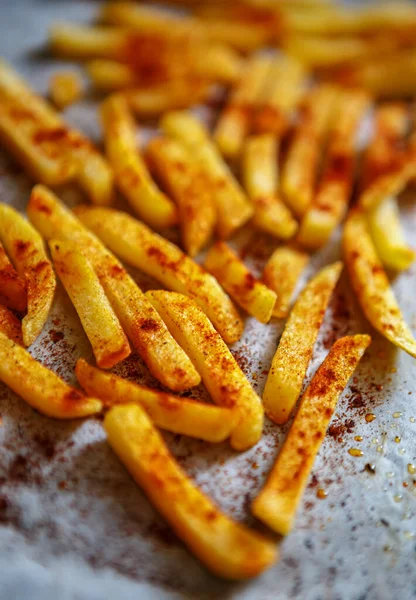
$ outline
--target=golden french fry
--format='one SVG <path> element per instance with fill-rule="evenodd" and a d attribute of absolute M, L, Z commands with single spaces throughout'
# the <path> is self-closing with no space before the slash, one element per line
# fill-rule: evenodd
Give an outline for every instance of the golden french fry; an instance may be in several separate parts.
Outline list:
<path fill-rule="evenodd" d="M 95 59 L 87 62 L 85 65 L 86 70 L 95 88 L 102 91 L 107 92 L 133 87 L 137 82 L 137 78 L 133 70 L 130 66 L 114 60 L 106 59 Z"/>
<path fill-rule="evenodd" d="M 352 210 L 345 224 L 343 236 L 343 248 L 344 256 L 352 286 L 362 309 L 369 322 L 385 337 L 394 344 L 416 358 L 416 341 L 404 320 L 385 271 L 378 256 L 369 232 L 365 214 L 357 210 Z"/>
<path fill-rule="evenodd" d="M 253 276 L 242 261 L 238 257 L 224 242 L 216 242 L 210 249 L 206 257 L 204 266 L 219 282 L 235 301 L 251 315 L 261 322 L 266 323 L 270 320 L 276 300 L 276 294 Z"/>
<path fill-rule="evenodd" d="M 210 139 L 207 131 L 204 127 L 191 113 L 184 111 L 177 111 L 166 114 L 161 120 L 161 127 L 166 134 L 185 143 L 190 149 L 200 164 L 210 182 L 209 186 L 217 209 L 217 233 L 220 238 L 225 239 L 229 237 L 250 219 L 254 211 L 242 189 Z"/>
<path fill-rule="evenodd" d="M 1 243 L 0 244 L 0 304 L 3 304 L 7 307 L 22 312 L 27 308 L 27 294 L 25 282 L 18 274 L 12 265 Z"/>
<path fill-rule="evenodd" d="M 341 393 L 371 341 L 369 335 L 356 335 L 339 339 L 333 346 L 329 354 L 319 368 L 304 394 L 298 411 L 280 452 L 264 487 L 252 504 L 253 514 L 275 531 L 286 536 L 292 528 L 296 511 L 304 490 L 316 456 L 323 441 L 328 426 Z"/>
<path fill-rule="evenodd" d="M 172 243 L 151 231 L 143 224 L 125 213 L 109 209 L 78 206 L 75 211 L 81 221 L 90 229 L 113 251 L 123 260 L 150 275 L 171 290 L 190 296 L 203 310 L 227 343 L 231 344 L 240 339 L 243 331 L 243 323 L 233 303 L 214 278 Z"/>
<path fill-rule="evenodd" d="M 149 117 L 159 115 L 167 111 L 185 108 L 205 101 L 209 94 L 210 88 L 206 80 L 193 78 L 194 79 L 183 78 L 151 86 L 129 90 L 123 93 L 133 111 L 139 116 Z"/>
<path fill-rule="evenodd" d="M 337 94 L 335 86 L 319 85 L 312 90 L 307 96 L 300 112 L 299 119 L 283 165 L 281 183 L 283 195 L 286 202 L 297 217 L 302 217 L 312 203 L 323 146 L 331 121 L 331 117 Z"/>
<path fill-rule="evenodd" d="M 271 565 L 277 558 L 276 545 L 260 535 L 231 520 L 224 514 L 190 481 L 174 459 L 143 409 L 137 405 L 126 405 L 112 408 L 105 417 L 104 425 L 110 445 L 155 506 L 167 520 L 177 534 L 206 566 L 217 575 L 229 579 L 243 579 L 255 576 Z"/>
<path fill-rule="evenodd" d="M 77 59 L 96 58 L 94 57 L 117 59 L 121 57 L 125 54 L 128 43 L 128 34 L 125 30 L 117 28 L 99 27 L 91 27 L 87 25 L 66 23 L 55 23 L 49 31 L 49 44 L 53 53 L 68 58 Z"/>
<path fill-rule="evenodd" d="M 231 436 L 231 446 L 237 450 L 244 450 L 254 445 L 260 439 L 263 427 L 264 413 L 260 400 L 243 373 L 225 343 L 204 314 L 192 300 L 182 295 L 173 292 L 157 291 L 150 291 L 145 294 L 160 314 L 174 337 L 188 353 L 201 376 L 204 384 L 215 403 L 225 407 L 234 409 L 238 416 L 238 422 Z"/>
<path fill-rule="evenodd" d="M 355 162 L 355 139 L 360 122 L 369 104 L 369 99 L 366 93 L 360 90 L 345 90 L 341 94 L 336 117 L 333 125 L 323 172 L 316 195 L 311 205 L 303 217 L 298 233 L 297 241 L 307 248 L 314 249 L 319 248 L 327 242 L 333 232 L 340 223 L 346 213 L 354 179 Z"/>
<path fill-rule="evenodd" d="M 108 298 L 125 332 L 153 375 L 162 383 L 175 391 L 180 391 L 199 384 L 200 378 L 189 359 L 170 334 L 156 311 L 120 263 L 82 223 L 45 187 L 38 185 L 33 189 L 27 209 L 30 220 L 42 234 L 45 239 L 69 240 L 78 244 L 79 248 L 93 266 Z"/>
<path fill-rule="evenodd" d="M 203 24 L 203 31 L 209 40 L 229 45 L 233 48 L 242 52 L 250 52 L 263 47 L 268 43 L 271 34 L 264 28 L 254 23 L 249 24 L 241 22 L 233 22 L 231 25 L 227 20 L 215 19 L 217 20 L 205 21 Z"/>
<path fill-rule="evenodd" d="M 17 317 L 7 308 L 0 303 L 0 332 L 5 336 L 21 346 L 23 346 L 23 340 L 21 323 Z"/>
<path fill-rule="evenodd" d="M 79 249 L 76 243 L 64 240 L 52 240 L 49 244 L 55 269 L 77 311 L 86 334 L 91 343 L 98 366 L 105 368 L 111 368 L 130 354 L 130 346 L 118 320 L 92 266 Z"/>
<path fill-rule="evenodd" d="M 80 99 L 83 93 L 82 82 L 78 73 L 74 71 L 61 71 L 63 72 L 58 72 L 52 75 L 49 82 L 49 94 L 52 101 L 59 109 L 64 109 L 64 108 Z"/>
<path fill-rule="evenodd" d="M 299 296 L 291 312 L 272 362 L 263 394 L 263 404 L 266 414 L 275 422 L 279 424 L 287 422 L 300 394 L 302 385 L 323 318 L 331 296 L 339 278 L 342 268 L 342 263 L 338 262 L 323 269 L 312 279 L 308 283 Z"/>
<path fill-rule="evenodd" d="M 296 233 L 297 223 L 288 209 L 278 195 L 278 143 L 276 137 L 272 134 L 262 134 L 246 138 L 243 150 L 243 178 L 246 191 L 254 206 L 253 225 L 258 229 L 282 239 L 289 239 Z"/>
<path fill-rule="evenodd" d="M 36 230 L 14 209 L 7 205 L 0 203 L 0 237 L 18 273 L 27 285 L 27 313 L 22 322 L 23 339 L 26 346 L 30 346 L 40 334 L 47 319 L 53 301 L 56 285 L 56 281 L 52 266 L 46 254 L 42 239 Z"/>
<path fill-rule="evenodd" d="M 185 435 L 214 443 L 222 442 L 229 437 L 237 422 L 237 415 L 233 410 L 166 394 L 157 390 L 147 388 L 112 374 L 101 371 L 89 365 L 84 359 L 79 359 L 76 366 L 76 374 L 81 387 L 90 395 L 99 397 L 108 408 L 117 404 L 138 404 L 144 409 L 151 420 L 156 426 L 174 433 Z"/>
<path fill-rule="evenodd" d="M 87 397 L 79 391 L 69 386 L 54 373 L 38 362 L 23 348 L 17 343 L 0 332 L 0 380 L 11 388 L 14 392 L 20 396 L 31 406 L 46 416 L 61 419 L 72 419 L 99 413 L 102 409 L 102 404 L 100 400 Z"/>
<path fill-rule="evenodd" d="M 289 313 L 290 302 L 296 285 L 300 276 L 310 259 L 309 255 L 305 252 L 293 245 L 287 245 L 277 248 L 269 259 L 264 268 L 262 279 L 265 284 L 276 293 L 277 298 L 272 315 L 278 318 L 286 318 Z"/>
<path fill-rule="evenodd" d="M 101 107 L 101 114 L 104 131 L 107 156 L 114 169 L 116 183 L 129 202 L 132 207 L 139 216 L 153 228 L 160 229 L 174 225 L 177 221 L 177 208 L 156 186 L 152 179 L 142 158 L 138 152 L 135 133 L 135 124 L 126 100 L 121 95 L 114 95 L 107 98 Z"/>
<path fill-rule="evenodd" d="M 147 154 L 152 168 L 178 206 L 183 247 L 190 256 L 195 256 L 211 239 L 215 225 L 216 217 L 216 209 L 209 188 L 209 183 L 204 172 L 190 151 L 183 143 L 167 137 L 160 137 L 152 139 L 147 147 Z"/>

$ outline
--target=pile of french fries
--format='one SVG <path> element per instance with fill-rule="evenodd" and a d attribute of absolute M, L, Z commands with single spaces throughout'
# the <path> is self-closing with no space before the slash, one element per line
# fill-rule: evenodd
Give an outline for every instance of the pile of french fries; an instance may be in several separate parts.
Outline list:
<path fill-rule="evenodd" d="M 313 251 L 321 250 L 342 227 L 342 253 L 351 285 L 368 321 L 388 340 L 416 358 L 416 342 L 401 313 L 387 274 L 406 270 L 416 258 L 402 231 L 397 196 L 416 179 L 416 136 L 408 100 L 416 91 L 416 8 L 409 3 L 343 9 L 327 0 L 240 0 L 234 3 L 204 3 L 188 17 L 131 2 L 110 2 L 102 8 L 98 25 L 56 24 L 50 32 L 50 49 L 62 58 L 82 60 L 94 86 L 107 95 L 100 107 L 105 156 L 80 132 L 69 126 L 55 108 L 28 86 L 6 62 L 0 62 L 0 143 L 23 167 L 35 183 L 24 215 L 0 202 L 0 379 L 36 410 L 52 418 L 71 419 L 103 413 L 108 441 L 134 478 L 182 540 L 214 574 L 233 580 L 256 576 L 278 559 L 277 542 L 231 520 L 191 482 L 168 450 L 157 428 L 215 443 L 228 441 L 235 451 L 246 451 L 261 440 L 265 415 L 279 426 L 295 416 L 271 473 L 252 506 L 252 513 L 277 534 L 287 535 L 292 528 L 298 506 L 339 397 L 372 339 L 360 333 L 337 340 L 300 399 L 302 387 L 324 316 L 343 269 L 341 260 L 323 268 L 294 296 Z M 80 358 L 75 370 L 82 391 L 71 387 L 30 355 L 30 348 L 44 329 L 54 298 L 58 278 L 66 290 L 92 347 L 97 367 Z M 260 399 L 228 349 L 243 335 L 244 321 L 239 309 L 266 325 L 272 318 L 287 319 Z M 260 278 L 256 278 L 235 250 L 233 237 L 244 227 L 272 237 L 275 245 Z M 150 389 L 108 371 L 135 351 L 166 391 Z M 50 87 L 50 98 L 59 110 L 80 98 L 82 86 L 73 73 L 55 74 Z M 208 100 L 214 84 L 221 84 L 228 93 L 212 132 L 188 107 Z M 61 185 L 78 185 L 89 202 L 70 210 L 56 195 Z M 159 117 L 159 132 L 146 145 L 138 144 L 136 118 Z M 127 264 L 151 276 L 165 288 L 143 292 L 123 264 Z M 215 404 L 202 403 L 175 395 L 202 383 Z M 373 131 L 363 151 L 357 141 L 364 119 L 372 119 Z M 126 200 L 126 212 L 111 207 L 117 192 Z M 167 239 L 166 231 L 179 227 L 180 247 Z M 203 264 L 194 259 L 207 248 Z"/>

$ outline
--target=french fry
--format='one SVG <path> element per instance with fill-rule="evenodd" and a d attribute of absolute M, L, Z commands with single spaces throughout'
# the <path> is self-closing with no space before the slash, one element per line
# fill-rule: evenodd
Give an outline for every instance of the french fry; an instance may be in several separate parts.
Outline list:
<path fill-rule="evenodd" d="M 342 93 L 338 106 L 337 115 L 332 128 L 331 136 L 322 175 L 315 198 L 303 218 L 298 233 L 297 239 L 299 243 L 309 249 L 318 249 L 326 243 L 335 229 L 339 225 L 346 213 L 354 179 L 355 140 L 359 124 L 369 104 L 369 98 L 365 92 L 358 90 L 347 90 Z"/>
<path fill-rule="evenodd" d="M 55 23 L 49 31 L 49 44 L 53 53 L 59 56 L 74 59 L 101 58 L 118 59 L 125 54 L 128 41 L 128 33 L 123 29 L 103 27 L 92 27 L 85 25 L 66 23 Z"/>
<path fill-rule="evenodd" d="M 229 237 L 250 219 L 254 211 L 243 191 L 210 139 L 207 131 L 203 126 L 191 113 L 184 111 L 168 112 L 161 120 L 161 127 L 166 134 L 186 144 L 194 154 L 208 178 L 217 210 L 217 235 L 224 240 Z"/>
<path fill-rule="evenodd" d="M 69 386 L 54 373 L 38 362 L 23 348 L 17 343 L 0 332 L 0 380 L 11 388 L 14 392 L 20 396 L 32 407 L 46 416 L 61 419 L 70 419 L 88 416 L 101 412 L 102 404 L 100 400 L 87 397 L 79 391 Z"/>
<path fill-rule="evenodd" d="M 301 218 L 310 206 L 314 195 L 320 161 L 324 143 L 331 121 L 331 117 L 337 94 L 335 86 L 325 85 L 319 85 L 309 92 L 300 112 L 298 123 L 287 153 L 286 159 L 283 165 L 281 181 L 282 191 L 285 201 L 297 217 Z"/>
<path fill-rule="evenodd" d="M 0 303 L 11 309 L 22 312 L 27 308 L 27 295 L 25 282 L 18 274 L 12 265 L 1 243 L 0 244 Z"/>
<path fill-rule="evenodd" d="M 390 284 L 377 253 L 370 235 L 365 214 L 355 209 L 350 214 L 344 226 L 343 241 L 343 248 L 344 256 L 352 286 L 365 315 L 374 328 L 395 345 L 404 350 L 412 356 L 416 358 L 416 341 L 404 320 Z"/>
<path fill-rule="evenodd" d="M 108 158 L 114 169 L 116 183 L 136 213 L 153 228 L 162 229 L 176 224 L 178 217 L 176 206 L 158 189 L 150 176 L 146 166 L 139 153 L 137 147 L 135 133 L 135 124 L 126 101 L 122 96 L 113 95 L 104 101 L 101 107 L 101 115 L 105 138 L 106 151 Z"/>
<path fill-rule="evenodd" d="M 215 330 L 205 315 L 191 299 L 173 292 L 157 291 L 150 291 L 145 293 L 165 322 L 172 334 L 180 344 L 189 354 L 202 378 L 204 384 L 216 404 L 233 409 L 238 415 L 238 422 L 231 436 L 231 446 L 236 450 L 244 450 L 256 444 L 262 433 L 264 417 L 264 412 L 260 400 L 243 373 L 222 338 Z"/>
<path fill-rule="evenodd" d="M 85 332 L 91 344 L 98 366 L 105 368 L 111 368 L 130 354 L 130 347 L 127 339 L 93 268 L 74 242 L 63 240 L 58 241 L 52 240 L 49 244 L 55 269 L 69 296 L 79 316 Z"/>
<path fill-rule="evenodd" d="M 185 78 L 143 88 L 136 88 L 123 93 L 133 111 L 139 116 L 150 117 L 158 115 L 171 110 L 186 108 L 200 103 L 206 100 L 209 94 L 210 90 L 209 86 L 205 80 L 198 78 Z"/>
<path fill-rule="evenodd" d="M 38 233 L 18 212 L 8 205 L 0 203 L 0 237 L 19 275 L 25 283 L 27 288 L 27 313 L 22 322 L 23 339 L 26 346 L 30 346 L 40 334 L 47 319 L 53 301 L 56 285 L 56 281 L 52 266 L 46 254 L 42 239 Z"/>
<path fill-rule="evenodd" d="M 27 209 L 30 220 L 46 239 L 68 240 L 77 243 L 79 248 L 93 266 L 117 317 L 127 335 L 153 375 L 164 385 L 176 391 L 180 391 L 199 384 L 200 379 L 191 362 L 169 333 L 163 322 L 134 281 L 120 263 L 82 223 L 45 187 L 38 185 L 33 189 Z"/>
<path fill-rule="evenodd" d="M 261 322 L 266 323 L 270 320 L 276 300 L 276 294 L 253 276 L 244 264 L 232 250 L 223 242 L 217 242 L 212 246 L 207 255 L 205 262 L 205 268 L 214 275 L 214 276 L 235 301 L 251 315 Z"/>
<path fill-rule="evenodd" d="M 5 336 L 10 339 L 18 345 L 23 346 L 23 342 L 21 322 L 19 320 L 10 310 L 1 304 L 0 305 L 0 332 Z"/>
<path fill-rule="evenodd" d="M 272 362 L 263 394 L 263 405 L 266 413 L 275 423 L 282 424 L 288 420 L 301 392 L 302 385 L 323 318 L 331 296 L 339 278 L 342 268 L 342 263 L 338 262 L 323 269 L 312 279 L 308 283 L 299 296 L 291 312 Z"/>
<path fill-rule="evenodd" d="M 339 339 L 333 346 L 325 360 L 319 368 L 303 396 L 298 411 L 280 452 L 264 487 L 252 504 L 253 514 L 275 531 L 286 536 L 292 528 L 296 511 L 300 501 L 315 459 L 325 436 L 326 431 L 341 393 L 371 341 L 368 335 L 356 335 Z"/>
<path fill-rule="evenodd" d="M 101 91 L 108 92 L 119 90 L 125 88 L 130 88 L 137 84 L 137 78 L 134 72 L 130 66 L 114 60 L 106 59 L 95 59 L 88 61 L 85 65 L 85 69 L 95 88 Z"/>
<path fill-rule="evenodd" d="M 241 22 L 233 22 L 231 27 L 228 21 L 219 19 L 204 22 L 203 30 L 208 39 L 221 43 L 229 45 L 237 50 L 247 53 L 252 52 L 265 46 L 268 42 L 271 34 L 264 28 L 253 23 L 249 24 Z"/>
<path fill-rule="evenodd" d="M 118 404 L 138 404 L 144 409 L 151 420 L 156 426 L 174 433 L 188 436 L 214 443 L 222 442 L 229 437 L 237 422 L 237 415 L 233 410 L 166 394 L 157 390 L 147 388 L 112 374 L 106 373 L 89 365 L 84 359 L 79 359 L 76 366 L 76 373 L 80 386 L 90 395 L 99 397 L 108 408 Z"/>
<path fill-rule="evenodd" d="M 174 459 L 143 409 L 138 404 L 114 407 L 106 415 L 104 425 L 110 445 L 125 465 L 135 480 L 143 489 L 151 501 L 173 528 L 176 533 L 205 565 L 218 576 L 230 579 L 243 579 L 255 576 L 271 565 L 277 558 L 276 545 L 260 535 L 231 520 L 224 514 L 190 481 Z"/>
<path fill-rule="evenodd" d="M 276 293 L 276 301 L 272 315 L 280 319 L 288 317 L 289 312 L 290 302 L 296 285 L 300 276 L 310 259 L 309 255 L 305 252 L 293 245 L 287 245 L 277 248 L 269 259 L 264 268 L 262 280 L 265 284 Z"/>
<path fill-rule="evenodd" d="M 278 142 L 273 134 L 260 134 L 262 135 L 251 136 L 246 139 L 243 150 L 243 176 L 245 188 L 250 199 L 253 203 L 254 209 L 253 225 L 258 229 L 282 239 L 289 239 L 296 233 L 297 223 L 288 209 L 278 195 Z"/>
<path fill-rule="evenodd" d="M 81 78 L 76 71 L 61 71 L 52 75 L 49 82 L 49 94 L 52 101 L 59 109 L 63 109 L 81 98 L 83 91 Z"/>
<path fill-rule="evenodd" d="M 258 99 L 269 75 L 271 69 L 272 61 L 270 57 L 261 55 L 262 56 L 254 56 L 249 62 L 236 85 L 232 93 L 229 101 L 219 118 L 214 133 L 214 139 L 222 154 L 229 159 L 235 159 L 240 155 L 245 137 L 248 134 Z"/>
<path fill-rule="evenodd" d="M 233 303 L 214 278 L 172 243 L 149 230 L 145 225 L 123 212 L 107 209 L 79 206 L 74 210 L 83 224 L 91 230 L 116 254 L 123 260 L 155 278 L 166 287 L 176 292 L 190 296 L 202 309 L 227 343 L 231 344 L 240 339 L 243 331 L 243 323 Z"/>

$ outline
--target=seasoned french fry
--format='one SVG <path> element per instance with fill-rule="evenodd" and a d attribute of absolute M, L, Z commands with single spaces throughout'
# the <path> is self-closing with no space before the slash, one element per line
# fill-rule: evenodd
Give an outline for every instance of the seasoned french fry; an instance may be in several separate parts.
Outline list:
<path fill-rule="evenodd" d="M 278 195 L 278 142 L 273 134 L 261 134 L 247 138 L 244 145 L 243 154 L 243 176 L 245 188 L 254 207 L 253 225 L 258 229 L 282 239 L 289 239 L 296 233 L 297 223 L 288 209 Z"/>
<path fill-rule="evenodd" d="M 97 58 L 95 57 L 117 59 L 121 57 L 125 54 L 128 43 L 128 35 L 125 30 L 116 28 L 100 27 L 91 27 L 87 25 L 64 23 L 56 23 L 51 28 L 49 32 L 49 44 L 53 53 L 63 57 L 75 59 Z"/>
<path fill-rule="evenodd" d="M 133 111 L 139 116 L 149 117 L 161 114 L 167 111 L 185 108 L 203 102 L 208 97 L 210 89 L 206 81 L 198 78 L 186 78 L 151 86 L 130 90 L 123 93 Z"/>
<path fill-rule="evenodd" d="M 266 414 L 275 422 L 279 424 L 287 422 L 300 394 L 302 385 L 323 318 L 332 293 L 338 281 L 342 268 L 342 263 L 338 262 L 323 269 L 312 279 L 308 283 L 299 296 L 291 312 L 272 362 L 263 394 L 263 404 Z"/>
<path fill-rule="evenodd" d="M 225 239 L 229 237 L 250 219 L 254 211 L 243 191 L 211 141 L 205 128 L 191 113 L 184 111 L 177 111 L 165 114 L 161 121 L 161 127 L 166 134 L 185 143 L 194 154 L 208 178 L 217 210 L 217 233 L 220 238 Z"/>
<path fill-rule="evenodd" d="M 130 66 L 114 60 L 106 59 L 95 59 L 87 62 L 85 65 L 86 70 L 95 88 L 102 91 L 107 92 L 133 87 L 137 82 L 137 78 L 133 70 Z"/>
<path fill-rule="evenodd" d="M 56 281 L 52 266 L 46 254 L 42 239 L 36 230 L 13 208 L 5 204 L 0 203 L 0 237 L 18 273 L 27 285 L 27 313 L 22 322 L 23 339 L 26 346 L 30 346 L 40 334 L 47 319 L 55 293 Z"/>
<path fill-rule="evenodd" d="M 21 322 L 19 320 L 9 309 L 4 306 L 0 304 L 0 332 L 8 338 L 17 344 L 23 347 L 23 342 Z"/>
<path fill-rule="evenodd" d="M 110 444 L 136 481 L 144 490 L 152 502 L 170 524 L 176 533 L 206 566 L 217 575 L 229 579 L 243 579 L 255 576 L 271 565 L 277 558 L 276 545 L 262 536 L 234 522 L 224 514 L 190 481 L 174 459 L 143 409 L 138 404 L 114 407 L 106 415 L 104 425 Z"/>
<path fill-rule="evenodd" d="M 276 532 L 287 535 L 292 528 L 296 511 L 300 501 L 315 459 L 325 436 L 326 431 L 341 393 L 371 341 L 368 335 L 356 335 L 339 339 L 333 346 L 325 360 L 319 368 L 303 396 L 299 409 L 266 483 L 263 489 L 252 504 L 253 514 Z"/>
<path fill-rule="evenodd" d="M 321 85 L 316 87 L 308 94 L 300 112 L 299 119 L 294 135 L 289 147 L 284 165 L 283 163 L 281 185 L 285 201 L 293 211 L 297 217 L 302 217 L 312 202 L 316 183 L 318 170 L 324 143 L 331 121 L 331 117 L 337 94 L 335 86 Z"/>
<path fill-rule="evenodd" d="M 231 344 L 240 339 L 243 331 L 243 323 L 234 305 L 215 279 L 171 242 L 149 230 L 146 226 L 125 213 L 110 209 L 92 208 L 85 206 L 79 206 L 74 210 L 82 222 L 90 229 L 113 251 L 123 260 L 150 275 L 171 290 L 190 296 L 203 310 L 227 343 Z"/>
<path fill-rule="evenodd" d="M 121 96 L 114 95 L 107 98 L 101 107 L 101 114 L 105 137 L 106 152 L 115 174 L 116 183 L 129 202 L 132 207 L 139 216 L 153 228 L 162 229 L 176 224 L 178 216 L 176 207 L 156 186 L 149 174 L 147 168 L 138 151 L 135 136 L 135 124 L 125 99 Z"/>
<path fill-rule="evenodd" d="M 260 439 L 263 427 L 264 413 L 260 400 L 243 373 L 219 334 L 215 331 L 209 320 L 194 302 L 190 299 L 174 292 L 156 291 L 150 291 L 145 293 L 165 322 L 172 334 L 180 344 L 189 354 L 202 378 L 204 384 L 215 403 L 228 408 L 233 408 L 238 415 L 238 421 L 231 437 L 231 446 L 237 450 L 243 450 L 252 446 Z"/>
<path fill-rule="evenodd" d="M 49 244 L 55 269 L 77 311 L 86 334 L 91 343 L 98 366 L 105 368 L 111 368 L 130 354 L 130 347 L 127 339 L 92 266 L 79 249 L 76 243 L 63 240 L 58 241 L 52 240 Z"/>
<path fill-rule="evenodd" d="M 54 373 L 38 362 L 23 348 L 17 343 L 0 332 L 0 380 L 10 387 L 14 392 L 20 396 L 31 406 L 46 416 L 61 419 L 72 419 L 99 413 L 102 409 L 102 404 L 100 400 L 87 397 L 79 391 L 69 386 Z"/>
<path fill-rule="evenodd" d="M 83 91 L 82 82 L 78 73 L 74 71 L 61 71 L 63 72 L 58 72 L 52 75 L 49 82 L 49 94 L 52 101 L 59 109 L 63 109 L 81 98 Z"/>
<path fill-rule="evenodd" d="M 223 242 L 217 242 L 212 246 L 207 255 L 205 262 L 205 268 L 212 273 L 233 299 L 251 315 L 261 322 L 266 323 L 270 320 L 276 300 L 276 294 L 253 276 L 244 264 L 232 250 Z"/>
<path fill-rule="evenodd" d="M 289 313 L 290 302 L 296 285 L 300 276 L 310 259 L 309 255 L 305 252 L 293 245 L 285 245 L 276 249 L 266 264 L 263 273 L 262 279 L 265 284 L 276 293 L 276 301 L 272 315 L 278 318 L 286 318 Z"/>
<path fill-rule="evenodd" d="M 117 404 L 138 404 L 144 409 L 151 420 L 156 426 L 174 433 L 185 435 L 214 443 L 222 442 L 229 437 L 237 422 L 237 415 L 233 410 L 187 399 L 170 395 L 160 391 L 147 388 L 112 374 L 106 373 L 89 365 L 84 359 L 79 359 L 76 366 L 76 374 L 81 387 L 90 395 L 99 397 L 107 407 L 111 407 Z"/>
<path fill-rule="evenodd" d="M 317 193 L 311 205 L 303 217 L 298 233 L 297 241 L 307 248 L 314 249 L 319 248 L 327 242 L 333 232 L 340 223 L 346 213 L 354 179 L 355 140 L 358 127 L 369 102 L 369 98 L 365 92 L 358 90 L 347 90 L 342 92 L 338 106 L 337 117 L 334 122 L 322 176 L 318 188 Z"/>
<path fill-rule="evenodd" d="M 344 226 L 343 243 L 344 260 L 347 266 L 351 283 L 363 311 L 370 323 L 385 337 L 394 344 L 416 358 L 416 341 L 404 320 L 390 284 L 377 253 L 370 235 L 365 214 L 355 209 L 350 214 Z"/>
<path fill-rule="evenodd" d="M 153 375 L 166 386 L 176 391 L 180 391 L 191 387 L 200 383 L 200 378 L 189 359 L 169 333 L 165 325 L 139 288 L 120 263 L 82 223 L 45 187 L 38 185 L 32 191 L 27 210 L 30 220 L 46 239 L 70 240 L 78 244 L 79 248 L 93 266 L 108 298 L 125 332 Z"/>
<path fill-rule="evenodd" d="M 152 139 L 147 147 L 147 155 L 154 170 L 178 206 L 183 247 L 190 256 L 195 256 L 211 239 L 215 225 L 216 217 L 216 209 L 209 188 L 209 183 L 204 172 L 190 151 L 181 142 L 165 137 L 161 137 Z"/>
<path fill-rule="evenodd" d="M 271 57 L 262 55 L 253 57 L 244 70 L 238 83 L 237 83 L 229 101 L 219 118 L 214 134 L 214 139 L 220 150 L 223 155 L 228 158 L 233 159 L 237 158 L 241 152 L 244 140 L 249 131 L 257 101 L 270 73 L 272 62 Z"/>
<path fill-rule="evenodd" d="M 27 295 L 25 282 L 17 273 L 11 263 L 1 243 L 0 244 L 0 304 L 3 304 L 7 307 L 22 312 L 27 308 Z"/>
<path fill-rule="evenodd" d="M 229 45 L 234 48 L 242 52 L 251 52 L 257 49 L 260 49 L 265 46 L 271 37 L 269 32 L 262 27 L 254 23 L 249 24 L 241 22 L 233 22 L 231 26 L 227 20 L 217 20 L 205 21 L 203 25 L 203 30 L 208 39 Z"/>

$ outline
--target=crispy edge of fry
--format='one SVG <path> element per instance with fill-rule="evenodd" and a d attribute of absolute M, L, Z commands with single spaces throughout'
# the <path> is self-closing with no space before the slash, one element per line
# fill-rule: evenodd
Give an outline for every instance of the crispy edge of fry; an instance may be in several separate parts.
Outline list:
<path fill-rule="evenodd" d="M 255 576 L 273 563 L 277 557 L 275 545 L 259 534 L 251 531 L 229 519 L 190 481 L 169 452 L 161 437 L 142 408 L 137 405 L 127 405 L 113 408 L 107 414 L 104 421 L 104 426 L 111 446 L 139 485 L 143 488 L 151 501 L 167 520 L 178 535 L 207 567 L 217 575 L 230 579 L 242 579 Z"/>
<path fill-rule="evenodd" d="M 98 367 L 110 369 L 130 355 L 130 347 L 126 336 L 118 320 L 91 264 L 79 249 L 77 243 L 64 240 L 50 240 L 49 245 L 55 269 L 77 312 L 85 332 L 91 344 Z"/>
<path fill-rule="evenodd" d="M 22 312 L 27 308 L 27 295 L 26 286 L 22 278 L 21 279 L 12 265 L 8 257 L 2 244 L 0 242 L 0 303 L 11 309 Z"/>
<path fill-rule="evenodd" d="M 412 356 L 416 358 L 416 341 L 413 337 L 409 328 L 404 320 L 395 296 L 377 253 L 370 235 L 365 214 L 357 209 L 351 211 L 345 223 L 343 237 L 343 252 L 351 283 L 363 312 L 371 324 L 388 340 Z"/>
<path fill-rule="evenodd" d="M 284 245 L 275 250 L 265 265 L 262 277 L 263 282 L 276 293 L 276 301 L 272 315 L 280 319 L 288 317 L 290 304 L 298 280 L 310 259 L 310 255 L 294 245 Z"/>
<path fill-rule="evenodd" d="M 21 323 L 19 319 L 7 308 L 0 303 L 0 332 L 17 344 L 23 347 L 23 340 Z"/>
<path fill-rule="evenodd" d="M 0 236 L 13 263 L 18 273 L 25 280 L 27 287 L 27 313 L 22 322 L 23 339 L 26 346 L 30 346 L 40 334 L 47 319 L 52 305 L 56 286 L 56 280 L 52 266 L 46 254 L 42 238 L 29 222 L 24 219 L 16 210 L 0 202 Z"/>
<path fill-rule="evenodd" d="M 172 243 L 152 231 L 142 223 L 125 213 L 113 209 L 79 206 L 74 210 L 80 220 L 123 260 L 155 278 L 168 288 L 192 298 L 203 310 L 227 343 L 232 344 L 239 340 L 243 331 L 243 323 L 235 306 L 214 277 Z"/>
<path fill-rule="evenodd" d="M 62 110 L 63 109 L 77 101 L 82 97 L 83 91 L 82 81 L 79 74 L 75 71 L 58 71 L 52 75 L 49 81 L 49 94 L 51 99 L 55 106 Z"/>
<path fill-rule="evenodd" d="M 264 409 L 268 417 L 276 423 L 281 424 L 287 422 L 300 394 L 302 385 L 318 334 L 332 293 L 339 279 L 343 266 L 341 262 L 337 262 L 322 269 L 315 277 L 310 280 L 300 294 L 290 314 L 271 365 L 262 397 Z"/>
<path fill-rule="evenodd" d="M 230 408 L 234 408 L 239 416 L 239 420 L 231 436 L 230 445 L 236 450 L 242 451 L 256 444 L 261 437 L 264 419 L 264 412 L 260 400 L 238 365 L 225 343 L 204 314 L 192 300 L 175 292 L 150 291 L 145 294 L 155 307 L 176 339 L 188 352 L 202 378 L 204 384 L 216 404 Z"/>
<path fill-rule="evenodd" d="M 356 335 L 339 339 L 333 346 L 325 360 L 321 365 L 304 394 L 298 411 L 280 452 L 264 487 L 252 504 L 252 513 L 276 532 L 287 535 L 292 528 L 297 508 L 300 501 L 315 459 L 325 436 L 326 431 L 340 395 L 357 365 L 371 341 L 370 335 Z"/>
<path fill-rule="evenodd" d="M 177 208 L 156 186 L 150 175 L 146 166 L 137 148 L 135 133 L 135 124 L 126 100 L 120 95 L 112 95 L 102 103 L 100 112 L 104 131 L 106 152 L 110 162 L 113 167 L 117 184 L 129 203 L 138 215 L 153 228 L 161 229 L 175 225 L 178 219 Z"/>
<path fill-rule="evenodd" d="M 46 416 L 63 419 L 69 419 L 87 416 L 99 413 L 102 409 L 102 404 L 100 400 L 87 397 L 79 391 L 69 386 L 54 373 L 37 361 L 23 348 L 0 332 L 0 379 L 31 406 Z"/>
<path fill-rule="evenodd" d="M 83 359 L 78 359 L 75 371 L 80 385 L 89 395 L 99 397 L 107 408 L 119 404 L 138 404 L 144 409 L 154 425 L 177 434 L 185 435 L 214 443 L 222 442 L 229 437 L 236 424 L 237 416 L 233 410 L 188 399 L 174 396 L 158 390 L 150 389 L 109 373 L 104 372 L 91 366 Z"/>
<path fill-rule="evenodd" d="M 204 266 L 219 282 L 235 301 L 251 315 L 261 322 L 266 323 L 270 320 L 276 300 L 276 296 L 275 292 L 266 286 L 260 281 L 256 280 L 244 264 L 225 242 L 216 242 L 209 250 L 205 260 Z"/>

